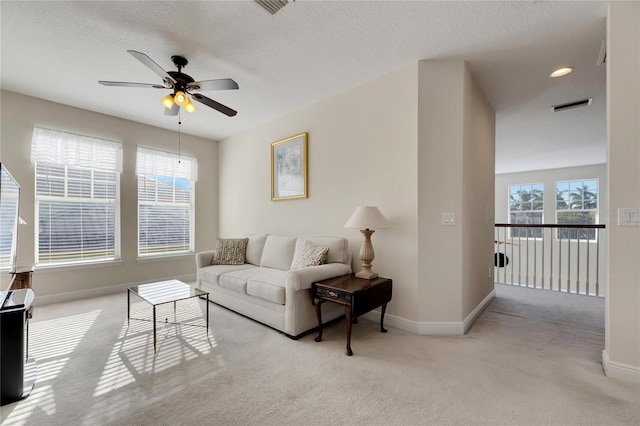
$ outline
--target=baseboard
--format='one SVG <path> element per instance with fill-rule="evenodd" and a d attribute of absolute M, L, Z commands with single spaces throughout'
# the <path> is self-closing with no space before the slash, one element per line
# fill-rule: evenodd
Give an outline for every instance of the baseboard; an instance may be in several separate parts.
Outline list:
<path fill-rule="evenodd" d="M 56 303 L 68 302 L 69 301 L 114 294 L 120 292 L 125 292 L 127 288 L 132 286 L 149 283 L 150 282 L 162 281 L 164 279 L 157 279 L 138 282 L 134 282 L 101 287 L 70 292 L 60 293 L 51 295 L 41 296 L 35 295 L 33 306 L 38 306 Z M 166 278 L 167 280 L 174 279 L 189 283 L 196 281 L 196 274 L 186 275 Z"/>
<path fill-rule="evenodd" d="M 467 315 L 463 322 L 463 334 L 465 334 L 471 327 L 475 321 L 480 315 L 489 305 L 496 297 L 495 287 L 476 307 L 471 313 Z"/>
<path fill-rule="evenodd" d="M 387 326 L 420 335 L 464 335 L 474 323 L 477 318 L 496 297 L 495 289 L 489 293 L 463 321 L 459 322 L 419 322 L 393 315 L 385 314 L 384 323 L 385 327 Z M 376 322 L 380 321 L 381 312 L 376 310 L 368 313 L 361 317 Z"/>
<path fill-rule="evenodd" d="M 638 384 L 640 384 L 640 367 L 630 365 L 613 361 L 610 360 L 606 348 L 602 353 L 602 365 L 606 376 L 614 379 L 618 379 Z"/>
<path fill-rule="evenodd" d="M 409 332 L 413 334 L 419 334 L 419 323 L 405 318 L 385 313 L 384 322 L 385 329 L 388 326 L 392 328 L 403 330 Z M 361 316 L 363 318 L 379 323 L 380 319 L 381 312 L 376 310 L 377 311 L 371 311 Z"/>

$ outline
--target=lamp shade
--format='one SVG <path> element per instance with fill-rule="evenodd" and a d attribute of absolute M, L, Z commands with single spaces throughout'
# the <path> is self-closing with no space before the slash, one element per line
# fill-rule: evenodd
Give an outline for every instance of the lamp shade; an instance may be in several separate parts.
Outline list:
<path fill-rule="evenodd" d="M 388 228 L 389 225 L 386 219 L 377 207 L 373 206 L 359 206 L 344 225 L 345 228 L 366 229 L 377 229 Z"/>

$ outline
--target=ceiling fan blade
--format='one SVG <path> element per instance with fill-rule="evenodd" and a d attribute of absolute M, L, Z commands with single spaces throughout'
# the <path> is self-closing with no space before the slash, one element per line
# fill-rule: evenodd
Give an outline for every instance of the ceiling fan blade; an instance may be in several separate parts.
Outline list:
<path fill-rule="evenodd" d="M 172 77 L 161 67 L 145 54 L 134 50 L 126 50 L 133 56 L 158 75 L 162 78 L 165 83 L 172 86 L 176 84 L 176 80 Z"/>
<path fill-rule="evenodd" d="M 139 83 L 128 82 L 106 81 L 98 81 L 99 84 L 107 86 L 122 87 L 131 87 L 148 88 L 167 89 L 171 89 L 171 87 L 164 86 L 155 84 Z"/>
<path fill-rule="evenodd" d="M 216 110 L 228 116 L 232 117 L 236 115 L 238 112 L 232 109 L 209 98 L 198 93 L 195 93 L 191 95 L 195 100 Z"/>
<path fill-rule="evenodd" d="M 167 108 L 165 108 L 164 115 L 170 116 L 174 116 L 178 115 L 178 114 L 180 107 L 176 104 L 175 103 L 171 109 Z"/>
<path fill-rule="evenodd" d="M 233 80 L 229 78 L 223 79 L 218 79 L 199 81 L 193 82 L 186 85 L 193 90 L 207 91 L 208 90 L 233 90 L 239 88 L 238 84 Z"/>

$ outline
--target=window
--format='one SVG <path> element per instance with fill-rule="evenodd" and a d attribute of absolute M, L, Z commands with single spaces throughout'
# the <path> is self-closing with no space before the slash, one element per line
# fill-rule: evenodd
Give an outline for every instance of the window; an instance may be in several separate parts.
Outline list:
<path fill-rule="evenodd" d="M 147 256 L 193 252 L 194 219 L 194 185 L 197 178 L 197 162 L 195 158 L 139 147 L 137 153 L 136 171 L 138 178 L 138 254 L 142 257 Z"/>
<path fill-rule="evenodd" d="M 587 180 L 582 180 L 562 181 L 556 182 L 556 222 L 559 224 L 593 225 L 598 223 L 598 179 L 589 179 Z M 565 239 L 569 238 L 573 239 L 596 240 L 596 229 L 558 229 L 558 238 Z"/>
<path fill-rule="evenodd" d="M 543 224 L 543 203 L 544 187 L 542 183 L 531 184 L 509 185 L 509 216 L 511 224 Z M 511 238 L 542 238 L 542 228 L 511 228 Z"/>
<path fill-rule="evenodd" d="M 35 214 L 38 225 L 36 233 L 36 264 L 61 264 L 115 260 L 120 258 L 119 241 L 119 180 L 122 167 L 121 143 L 35 127 L 32 142 L 31 161 L 35 164 L 36 184 L 36 203 Z"/>

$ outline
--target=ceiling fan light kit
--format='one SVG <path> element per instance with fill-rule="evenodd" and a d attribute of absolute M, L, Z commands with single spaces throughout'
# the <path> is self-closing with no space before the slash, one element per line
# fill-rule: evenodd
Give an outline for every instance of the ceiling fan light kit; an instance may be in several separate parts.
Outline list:
<path fill-rule="evenodd" d="M 174 105 L 175 101 L 174 100 L 174 96 L 173 94 L 169 94 L 162 99 L 161 102 L 167 109 L 172 109 Z"/>
<path fill-rule="evenodd" d="M 191 113 L 195 111 L 196 109 L 195 105 L 192 102 L 188 101 L 188 103 L 184 106 L 185 110 L 187 113 Z"/>
<path fill-rule="evenodd" d="M 174 99 L 175 103 L 182 107 L 183 107 L 187 104 L 188 100 L 185 93 L 181 91 L 176 91 L 174 97 Z"/>
<path fill-rule="evenodd" d="M 174 92 L 162 98 L 161 102 L 165 107 L 165 115 L 173 116 L 178 115 L 180 107 L 184 108 L 187 113 L 195 112 L 196 108 L 190 98 L 195 100 L 230 117 L 235 116 L 238 112 L 199 93 L 193 92 L 211 90 L 235 90 L 239 88 L 237 83 L 230 78 L 196 81 L 190 76 L 181 72 L 182 68 L 188 64 L 188 59 L 175 54 L 171 58 L 178 71 L 166 71 L 145 54 L 134 50 L 126 51 L 133 56 L 155 73 L 162 78 L 164 85 L 140 83 L 105 81 L 99 81 L 101 85 L 120 87 L 139 87 L 161 89 L 172 89 Z"/>

